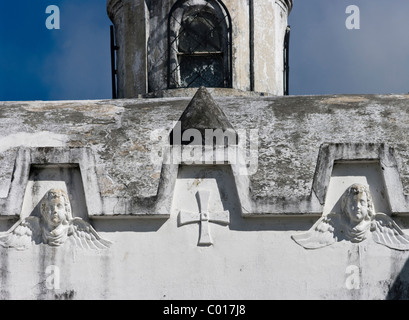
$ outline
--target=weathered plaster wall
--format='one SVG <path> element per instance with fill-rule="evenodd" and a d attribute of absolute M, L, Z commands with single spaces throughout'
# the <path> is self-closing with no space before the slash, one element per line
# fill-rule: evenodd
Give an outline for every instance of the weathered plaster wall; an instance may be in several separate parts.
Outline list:
<path fill-rule="evenodd" d="M 147 23 L 148 19 L 147 9 L 144 0 L 116 0 L 107 2 L 109 16 L 113 22 L 115 29 L 116 44 L 119 48 L 117 51 L 117 83 L 118 97 L 135 97 L 148 91 L 147 66 L 147 51 L 148 27 Z"/>
<path fill-rule="evenodd" d="M 232 22 L 232 53 L 233 59 L 232 66 L 233 64 L 232 87 L 241 90 L 250 90 L 250 50 L 249 46 L 250 40 L 250 29 L 249 31 L 250 19 L 249 6 L 248 1 L 238 1 L 230 0 L 225 2 L 231 16 Z"/>
<path fill-rule="evenodd" d="M 108 250 L 96 251 L 76 248 L 66 245 L 55 248 L 40 243 L 25 251 L 0 248 L 0 296 L 5 299 L 293 299 L 365 299 L 408 298 L 408 252 L 393 250 L 375 243 L 370 238 L 360 243 L 340 242 L 318 250 L 306 250 L 291 239 L 291 235 L 310 229 L 325 207 L 320 201 L 321 189 L 313 190 L 314 179 L 330 183 L 331 175 L 325 159 L 320 159 L 324 144 L 328 144 L 328 159 L 371 159 L 383 166 L 379 169 L 365 169 L 362 162 L 344 175 L 348 182 L 363 175 L 369 178 L 393 167 L 388 157 L 394 155 L 398 177 L 392 175 L 395 184 L 400 185 L 388 200 L 393 208 L 397 201 L 399 210 L 390 210 L 395 221 L 408 233 L 407 203 L 405 199 L 409 184 L 408 139 L 405 133 L 408 121 L 408 95 L 259 97 L 230 90 L 211 90 L 215 100 L 235 129 L 258 129 L 258 171 L 249 177 L 250 206 L 243 205 L 246 184 L 235 176 L 235 171 L 224 164 L 204 175 L 202 166 L 189 166 L 173 175 L 162 169 L 161 163 L 153 163 L 150 151 L 161 143 L 150 134 L 161 127 L 169 133 L 192 97 L 176 97 L 107 101 L 20 102 L 0 102 L 0 159 L 1 231 L 7 231 L 16 220 L 25 202 L 35 204 L 23 197 L 27 187 L 44 184 L 51 187 L 54 183 L 76 189 L 82 182 L 84 191 L 83 199 L 78 195 L 77 207 L 86 207 L 91 223 L 101 236 L 114 242 Z M 211 211 L 229 210 L 229 224 L 208 222 L 213 246 L 198 246 L 200 222 L 180 225 L 180 210 L 196 212 L 198 208 L 191 195 L 202 188 L 212 192 Z M 81 178 L 70 179 L 64 170 L 57 174 L 54 167 L 66 168 L 70 164 L 77 164 L 69 170 L 81 170 Z M 377 187 L 389 189 L 388 175 L 385 179 L 374 176 Z M 59 270 L 59 288 L 52 286 L 56 276 Z M 293 204 L 306 203 L 305 213 Z M 159 188 L 164 193 L 163 197 L 155 198 Z M 160 208 L 151 205 L 162 198 Z M 359 282 L 359 287 L 354 287 L 351 278 Z M 154 215 L 157 208 L 162 215 Z"/>
<path fill-rule="evenodd" d="M 114 242 L 110 249 L 100 253 L 72 248 L 53 248 L 43 245 L 36 246 L 31 250 L 23 252 L 1 248 L 1 298 L 6 299 L 300 299 L 383 299 L 388 296 L 408 298 L 407 286 L 408 276 L 408 254 L 396 251 L 368 242 L 362 244 L 340 243 L 318 250 L 306 250 L 293 242 L 289 235 L 312 227 L 313 219 L 296 220 L 290 219 L 246 220 L 232 215 L 230 227 L 212 224 L 211 230 L 215 243 L 210 247 L 200 247 L 196 245 L 199 229 L 197 224 L 178 227 L 176 215 L 167 220 L 93 220 L 94 227 L 104 236 Z M 348 266 L 360 267 L 360 289 L 349 290 L 347 284 L 352 273 Z M 60 268 L 60 289 L 47 288 L 47 280 L 56 274 L 51 269 L 47 269 L 51 265 Z"/>
<path fill-rule="evenodd" d="M 271 93 L 277 95 L 283 95 L 284 86 L 283 81 L 284 60 L 283 59 L 284 39 L 289 9 L 283 1 L 272 1 L 254 0 L 254 50 L 255 54 L 254 67 L 255 91 Z"/>
<path fill-rule="evenodd" d="M 161 182 L 162 159 L 153 152 L 164 146 L 169 133 L 191 100 L 191 96 L 183 98 L 138 99 L 127 100 L 42 102 L 2 102 L 0 114 L 2 118 L 0 147 L 1 155 L 1 194 L 5 196 L 10 185 L 13 165 L 17 157 L 39 159 L 50 157 L 47 161 L 57 161 L 60 156 L 75 158 L 77 162 L 95 161 L 94 167 L 87 174 L 96 178 L 105 207 L 103 214 L 139 212 L 145 213 L 147 204 L 140 206 L 138 201 L 131 201 L 135 196 L 144 199 L 156 196 Z M 391 147 L 404 192 L 409 193 L 409 173 L 406 129 L 407 119 L 407 96 L 377 95 L 346 96 L 261 97 L 232 90 L 213 90 L 216 102 L 220 105 L 235 130 L 253 131 L 258 137 L 256 172 L 249 176 L 251 198 L 264 203 L 281 201 L 297 201 L 311 196 L 318 161 L 323 144 L 345 144 L 363 159 L 366 154 L 376 160 L 378 151 L 377 145 L 385 145 L 384 149 Z M 124 206 L 127 198 L 135 207 Z M 42 147 L 49 147 L 48 153 L 43 151 Z M 163 134 L 163 140 L 158 139 Z"/>

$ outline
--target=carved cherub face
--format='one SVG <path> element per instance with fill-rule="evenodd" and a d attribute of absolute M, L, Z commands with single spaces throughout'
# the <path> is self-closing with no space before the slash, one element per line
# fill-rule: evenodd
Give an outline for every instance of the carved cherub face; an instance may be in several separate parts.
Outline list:
<path fill-rule="evenodd" d="M 64 190 L 54 189 L 50 189 L 44 197 L 41 204 L 41 214 L 43 218 L 47 223 L 51 227 L 55 228 L 65 222 L 71 219 L 71 212 L 69 200 L 67 195 Z"/>
<path fill-rule="evenodd" d="M 353 222 L 358 223 L 373 216 L 374 210 L 371 196 L 369 190 L 366 186 L 358 184 L 354 184 L 348 188 L 342 199 L 342 210 L 345 215 Z"/>

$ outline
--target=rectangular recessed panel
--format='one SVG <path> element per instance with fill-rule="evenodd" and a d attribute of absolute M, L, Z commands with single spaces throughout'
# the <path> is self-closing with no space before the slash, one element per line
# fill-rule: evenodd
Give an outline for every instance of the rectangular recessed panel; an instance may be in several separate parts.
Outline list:
<path fill-rule="evenodd" d="M 24 218 L 31 215 L 39 215 L 39 204 L 44 195 L 51 189 L 62 189 L 66 191 L 70 199 L 71 206 L 73 217 L 79 217 L 83 219 L 87 219 L 88 215 L 81 174 L 79 166 L 59 164 L 57 165 L 41 165 L 31 166 L 29 178 L 26 188 L 22 207 L 21 218 Z"/>
<path fill-rule="evenodd" d="M 340 212 L 340 199 L 347 188 L 353 184 L 358 183 L 369 185 L 370 191 L 373 199 L 376 212 L 390 213 L 389 199 L 388 199 L 383 179 L 382 170 L 378 161 L 366 162 L 357 161 L 353 162 L 335 162 L 328 189 L 324 209 L 324 214 L 331 212 Z"/>

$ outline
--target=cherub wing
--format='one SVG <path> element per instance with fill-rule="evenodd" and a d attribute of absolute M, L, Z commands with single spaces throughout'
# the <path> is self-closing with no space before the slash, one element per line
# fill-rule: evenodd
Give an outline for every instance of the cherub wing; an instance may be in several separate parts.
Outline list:
<path fill-rule="evenodd" d="M 106 249 L 113 243 L 110 241 L 102 238 L 89 223 L 80 218 L 75 218 L 70 221 L 70 235 L 74 242 L 77 247 L 88 249 Z"/>
<path fill-rule="evenodd" d="M 404 233 L 401 229 L 394 221 L 394 220 L 385 214 L 381 213 L 377 213 L 373 222 L 371 230 L 372 232 L 373 240 L 378 243 L 386 246 L 393 249 L 400 250 L 409 250 L 409 236 Z"/>
<path fill-rule="evenodd" d="M 338 241 L 342 240 L 342 219 L 340 215 L 341 214 L 332 213 L 320 218 L 311 228 L 309 231 L 291 236 L 293 240 L 303 247 L 307 249 L 316 249 L 328 246 Z"/>
<path fill-rule="evenodd" d="M 0 245 L 7 248 L 14 248 L 20 250 L 25 250 L 34 243 L 37 244 L 41 243 L 42 241 L 40 222 L 39 218 L 34 216 L 30 216 L 26 218 L 21 220 L 20 220 L 11 227 L 8 231 L 0 233 Z"/>

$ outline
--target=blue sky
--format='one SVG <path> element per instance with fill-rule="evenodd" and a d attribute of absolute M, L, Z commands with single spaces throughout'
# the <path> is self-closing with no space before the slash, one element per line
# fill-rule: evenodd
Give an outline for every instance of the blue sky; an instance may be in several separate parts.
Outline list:
<path fill-rule="evenodd" d="M 294 0 L 294 8 L 289 18 L 289 23 L 292 29 L 290 46 L 290 94 L 328 94 L 343 93 L 348 94 L 371 93 L 409 93 L 409 0 Z M 360 30 L 348 30 L 345 25 L 345 21 L 350 15 L 345 13 L 348 5 L 356 5 L 360 10 Z"/>
<path fill-rule="evenodd" d="M 409 0 L 294 0 L 294 8 L 288 20 L 292 30 L 290 52 L 290 94 L 297 95 L 308 94 L 409 93 Z M 19 100 L 51 100 L 106 99 L 111 97 L 109 37 L 110 21 L 106 15 L 106 0 L 17 0 L 0 2 L 0 101 Z M 60 8 L 61 22 L 61 30 L 48 30 L 44 24 L 48 15 L 44 12 L 49 5 L 56 5 Z M 346 7 L 353 4 L 360 8 L 360 30 L 348 30 L 344 24 L 349 15 L 345 13 Z"/>
<path fill-rule="evenodd" d="M 0 23 L 0 100 L 50 100 L 85 99 L 102 99 L 111 97 L 109 31 L 110 21 L 106 13 L 106 0 L 23 0 L 5 1 L 1 0 L 0 5 L 1 18 Z M 45 11 L 48 5 L 57 5 L 60 10 L 60 30 L 47 30 L 45 23 L 48 16 Z"/>

